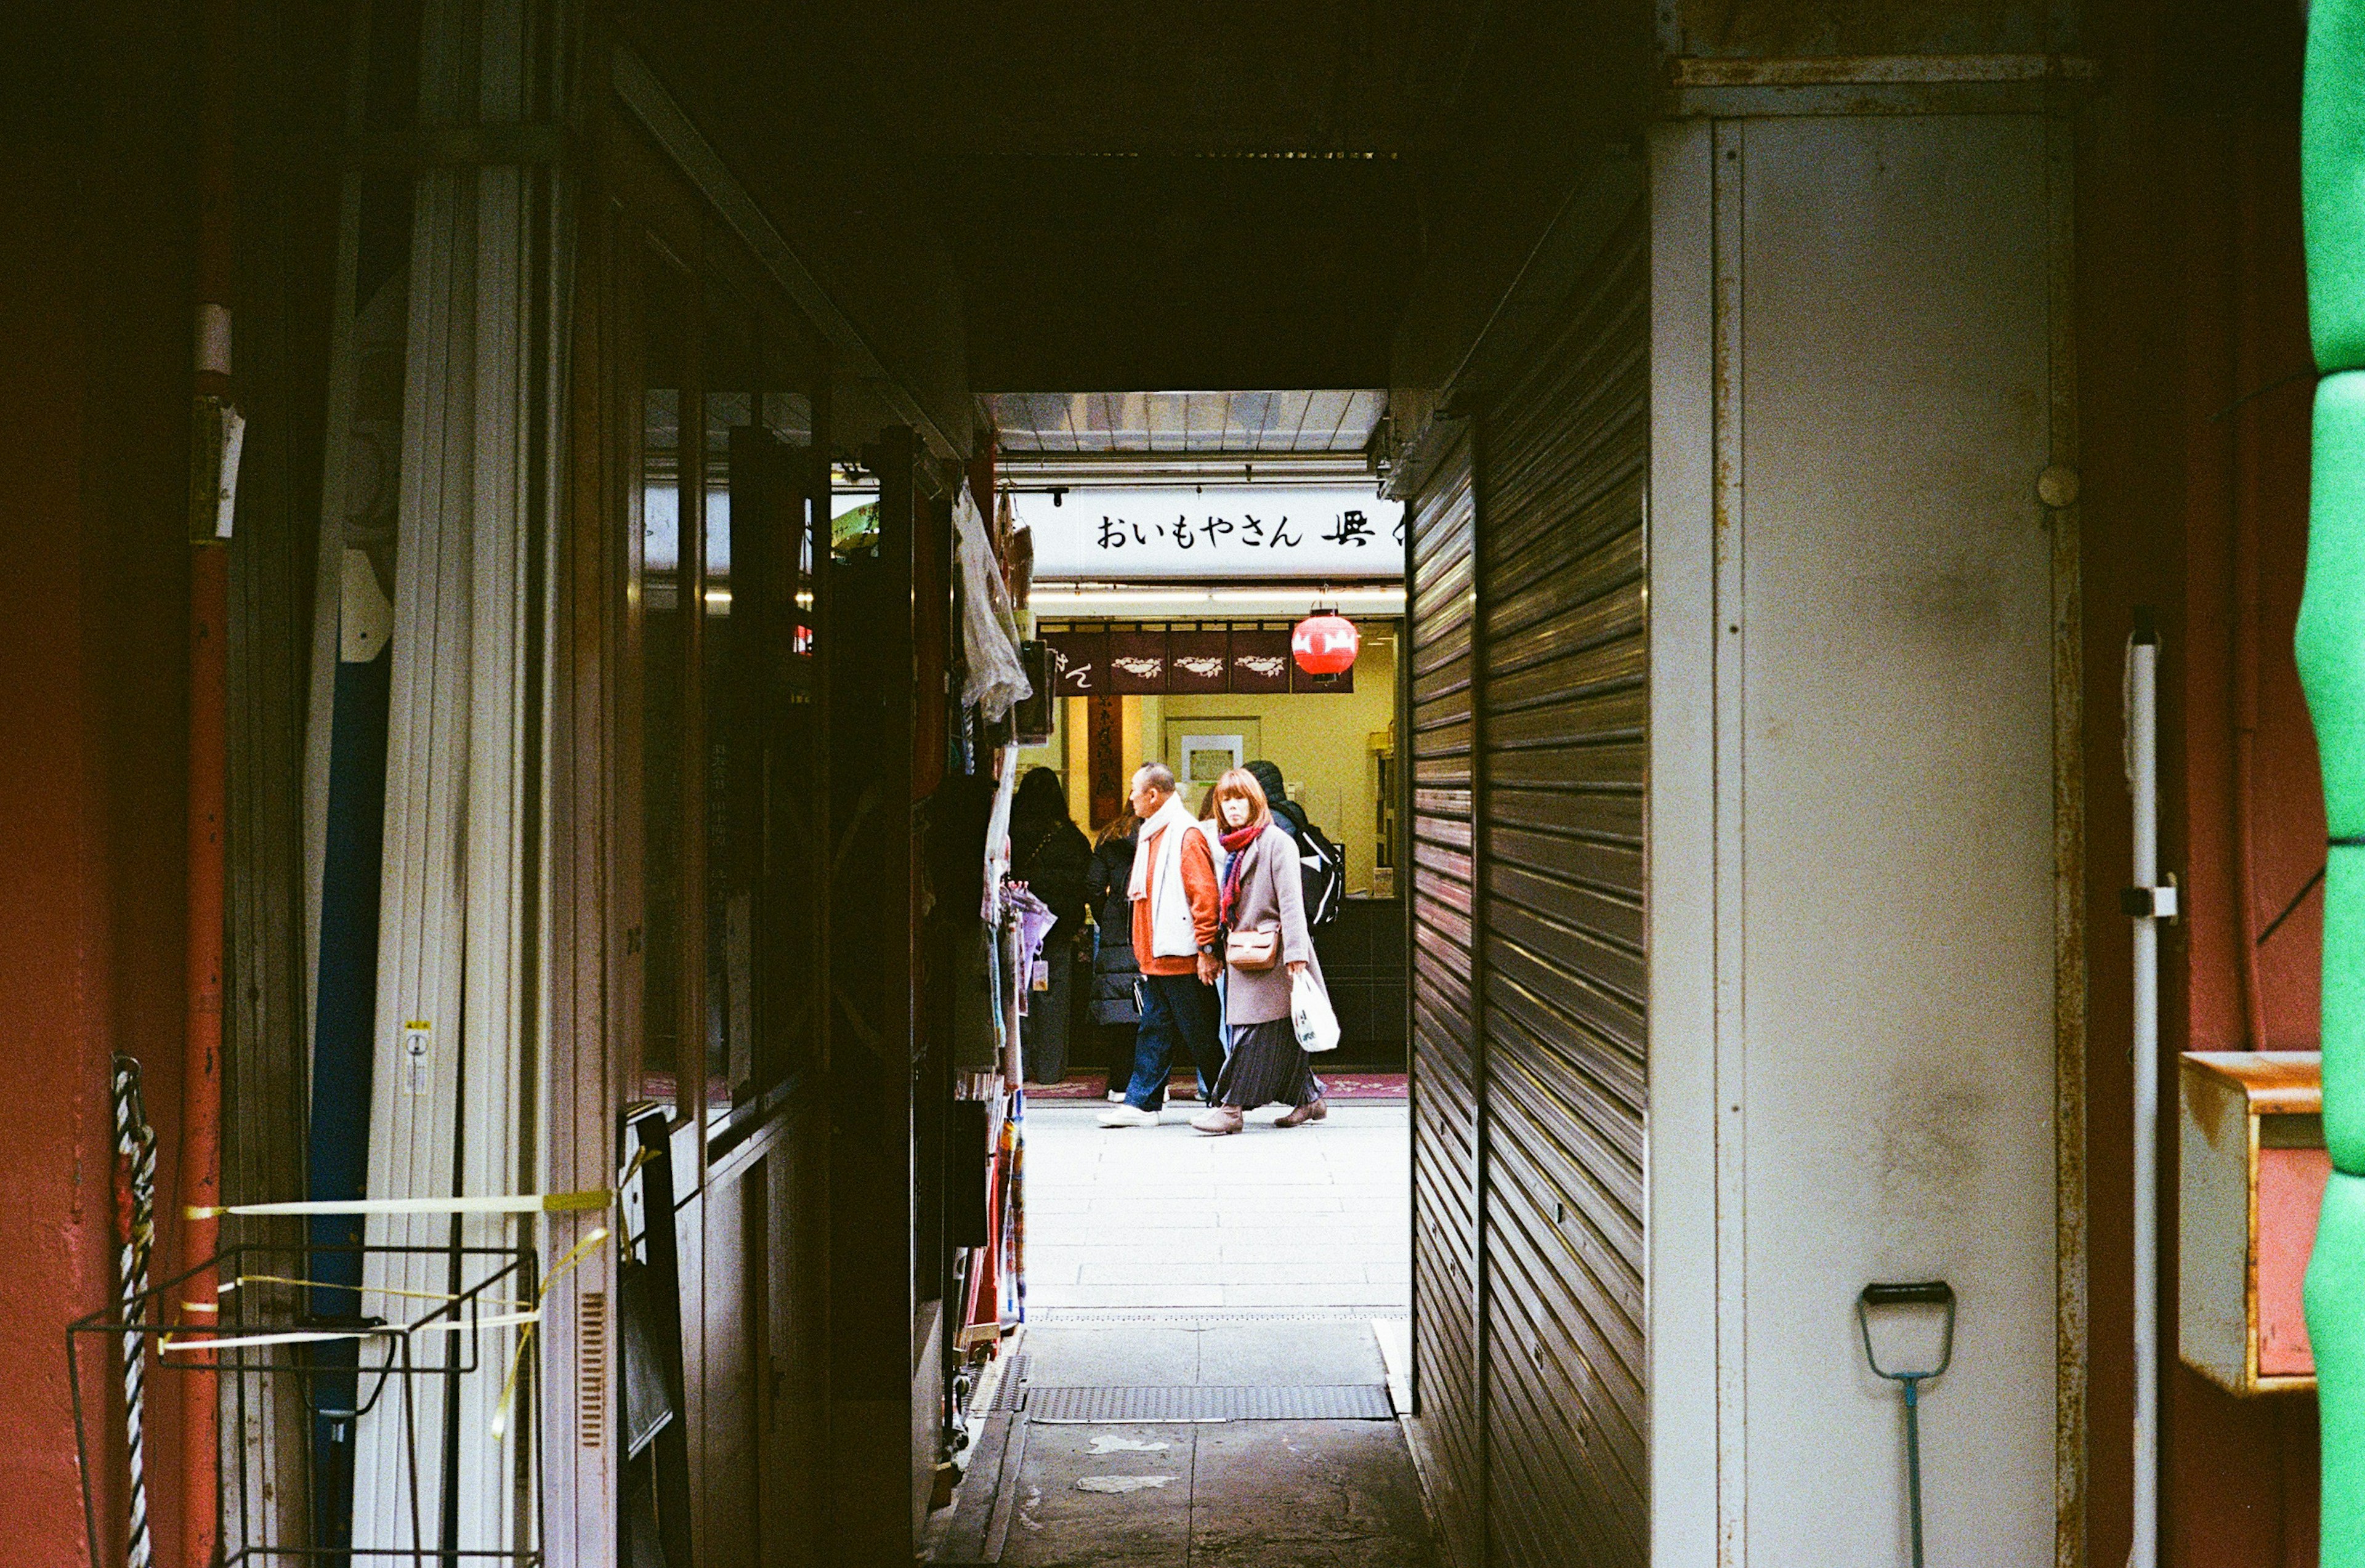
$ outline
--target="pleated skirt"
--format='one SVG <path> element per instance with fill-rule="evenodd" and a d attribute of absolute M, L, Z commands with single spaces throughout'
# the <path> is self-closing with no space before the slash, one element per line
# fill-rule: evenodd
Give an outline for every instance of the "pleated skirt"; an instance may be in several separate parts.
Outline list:
<path fill-rule="evenodd" d="M 1215 1091 L 1214 1103 L 1248 1110 L 1274 1103 L 1298 1108 L 1322 1097 L 1324 1091 L 1307 1053 L 1297 1044 L 1292 1022 L 1283 1018 L 1255 1024 L 1231 1026 L 1229 1048 Z"/>

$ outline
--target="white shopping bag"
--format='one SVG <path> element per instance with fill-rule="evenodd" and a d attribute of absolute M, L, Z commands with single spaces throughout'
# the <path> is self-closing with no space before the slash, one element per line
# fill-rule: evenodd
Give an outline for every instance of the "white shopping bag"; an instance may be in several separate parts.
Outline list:
<path fill-rule="evenodd" d="M 1326 1052 L 1335 1048 L 1340 1042 L 1340 1031 L 1336 1014 L 1323 987 L 1309 971 L 1301 970 L 1294 974 L 1292 987 L 1292 1020 L 1297 1044 L 1309 1053 Z"/>

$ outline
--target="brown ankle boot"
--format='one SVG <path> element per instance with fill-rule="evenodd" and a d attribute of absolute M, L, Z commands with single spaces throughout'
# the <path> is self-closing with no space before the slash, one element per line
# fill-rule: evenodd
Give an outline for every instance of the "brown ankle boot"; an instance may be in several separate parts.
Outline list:
<path fill-rule="evenodd" d="M 1203 1134 L 1212 1136 L 1227 1136 L 1242 1132 L 1245 1121 L 1243 1110 L 1238 1107 L 1217 1105 L 1210 1108 L 1191 1118 L 1191 1126 Z"/>
<path fill-rule="evenodd" d="M 1326 1118 L 1328 1114 L 1327 1100 L 1318 1098 L 1313 1102 L 1298 1107 L 1277 1119 L 1275 1126 L 1282 1127 L 1295 1127 Z"/>

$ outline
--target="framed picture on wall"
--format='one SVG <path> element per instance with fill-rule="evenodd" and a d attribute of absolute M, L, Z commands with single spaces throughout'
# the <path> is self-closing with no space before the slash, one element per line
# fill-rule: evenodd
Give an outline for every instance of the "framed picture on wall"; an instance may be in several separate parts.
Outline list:
<path fill-rule="evenodd" d="M 1228 769 L 1242 766 L 1255 752 L 1261 726 L 1255 719 L 1179 719 L 1167 721 L 1167 753 L 1188 805 L 1196 810 L 1200 796 Z"/>

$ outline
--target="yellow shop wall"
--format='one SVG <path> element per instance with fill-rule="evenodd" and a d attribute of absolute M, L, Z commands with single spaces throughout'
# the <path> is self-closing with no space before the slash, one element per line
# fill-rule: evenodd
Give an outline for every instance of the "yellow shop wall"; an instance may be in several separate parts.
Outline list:
<path fill-rule="evenodd" d="M 1125 697 L 1122 700 L 1123 762 L 1127 774 L 1162 743 L 1167 719 L 1253 718 L 1259 721 L 1264 756 L 1282 767 L 1291 797 L 1306 806 L 1318 826 L 1346 849 L 1350 891 L 1370 891 L 1376 860 L 1378 765 L 1369 737 L 1388 731 L 1395 713 L 1396 642 L 1393 625 L 1366 623 L 1352 694 L 1323 695 Z M 1088 827 L 1083 728 L 1085 699 L 1066 699 L 1056 704 L 1054 734 L 1046 745 L 1020 749 L 1019 770 L 1046 766 L 1060 775 L 1073 819 Z"/>

